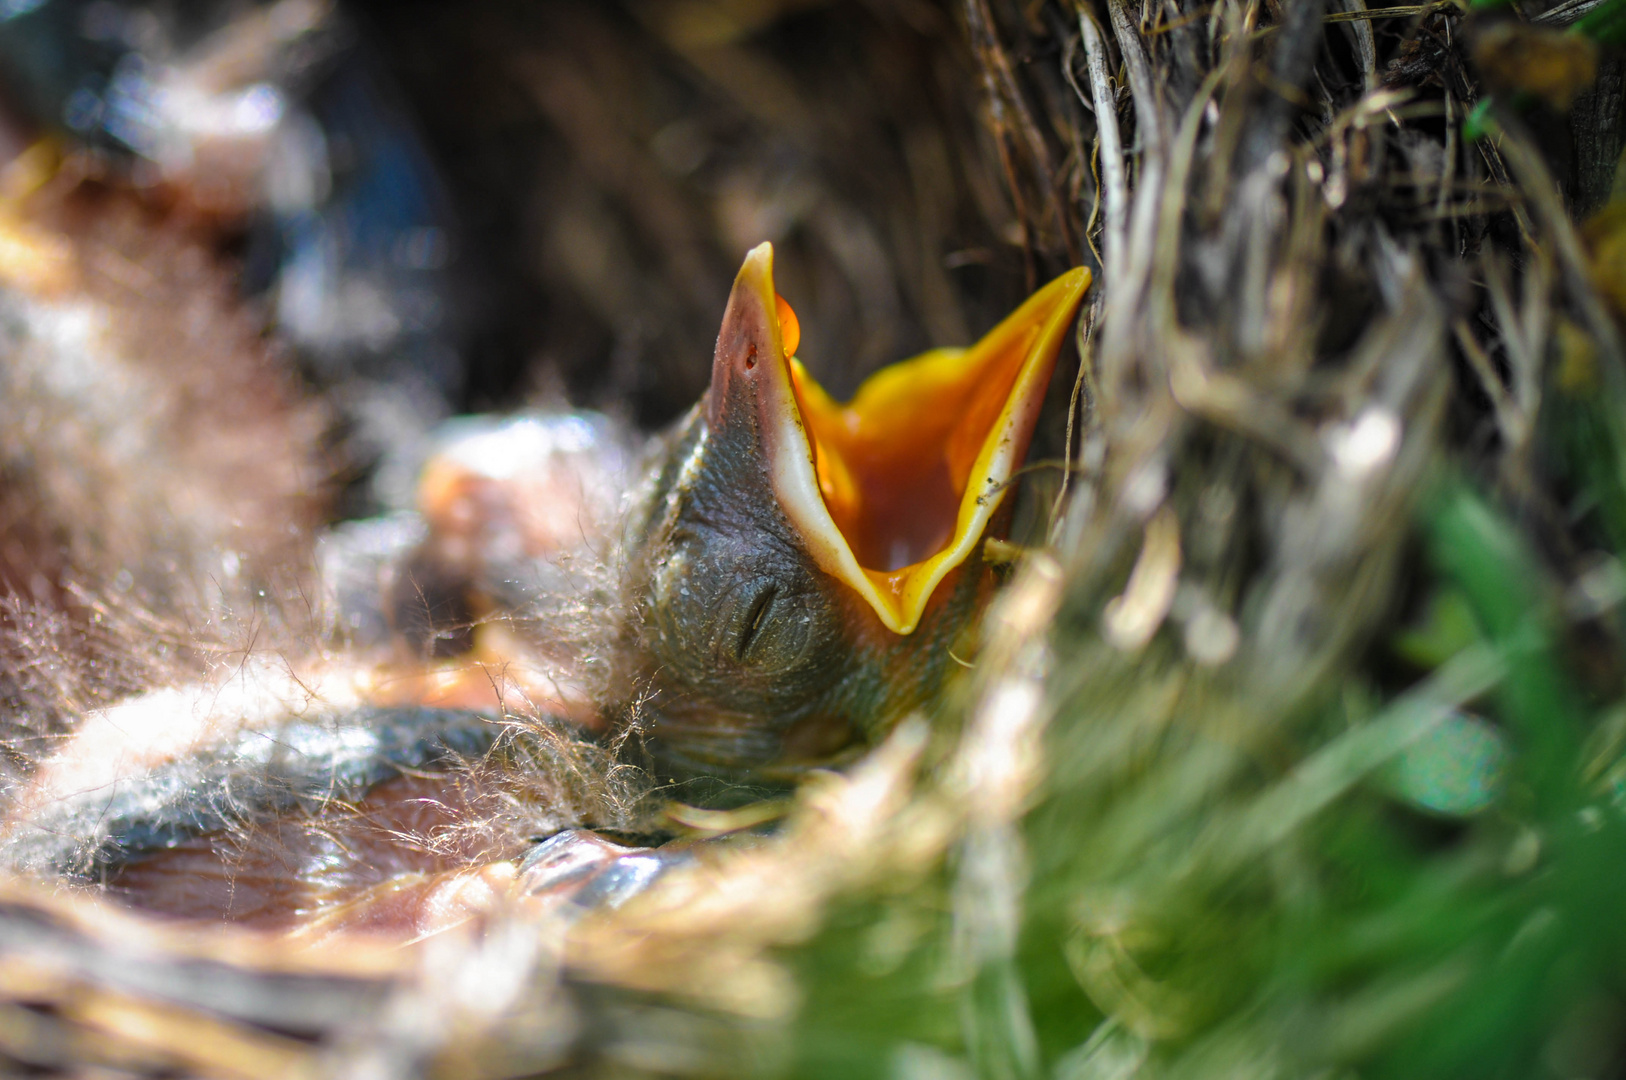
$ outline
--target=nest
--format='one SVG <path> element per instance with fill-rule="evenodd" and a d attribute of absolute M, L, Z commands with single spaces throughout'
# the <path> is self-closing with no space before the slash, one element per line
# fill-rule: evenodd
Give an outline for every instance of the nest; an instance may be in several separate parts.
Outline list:
<path fill-rule="evenodd" d="M 347 946 L 294 957 L 249 934 L 180 931 L 17 882 L 0 897 L 0 1052 L 30 1070 L 220 1076 L 821 1075 L 1069 1077 L 1259 1073 L 1592 1074 L 1620 1063 L 1623 892 L 1621 546 L 1626 540 L 1626 359 L 1615 314 L 1619 228 L 1605 210 L 1618 143 L 1619 66 L 1582 47 L 1602 79 L 1538 80 L 1575 3 L 1525 17 L 1315 3 L 966 3 L 951 12 L 918 2 L 799 11 L 800 5 L 545 6 L 535 18 L 575 34 L 499 53 L 568 153 L 548 184 L 546 273 L 599 303 L 641 305 L 650 342 L 705 340 L 727 279 L 711 252 L 734 235 L 697 220 L 794 207 L 788 293 L 799 275 L 857 371 L 876 360 L 874 302 L 889 346 L 939 336 L 1065 264 L 1099 266 L 1070 395 L 1059 387 L 1038 543 L 990 614 L 976 667 L 933 715 L 908 720 L 853 768 L 806 782 L 775 836 L 732 847 L 569 929 L 495 918 L 406 953 Z M 817 157 L 823 124 L 849 123 L 856 155 L 877 130 L 912 184 L 868 193 Z M 833 92 L 828 112 L 802 69 L 822 33 L 866 47 L 880 105 Z M 728 179 L 796 176 L 742 150 L 768 121 L 807 134 L 804 201 Z M 700 369 L 636 375 L 612 364 L 590 391 L 629 400 L 649 418 L 698 387 Z M 656 124 L 626 95 L 657 76 L 697 90 L 692 112 Z M 644 244 L 661 254 L 629 297 L 597 279 L 605 253 Z M 660 190 L 630 195 L 652 153 L 705 163 Z M 563 336 L 541 350 L 567 385 L 591 383 Z M 944 237 L 974 254 L 980 280 L 950 287 Z M 626 319 L 590 308 L 548 332 L 591 336 Z M 497 4 L 469 17 L 481 35 L 520 17 Z"/>

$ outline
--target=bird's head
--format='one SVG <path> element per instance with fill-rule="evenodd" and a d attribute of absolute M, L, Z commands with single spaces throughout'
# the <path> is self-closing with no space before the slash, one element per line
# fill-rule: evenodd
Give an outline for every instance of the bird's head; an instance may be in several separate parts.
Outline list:
<path fill-rule="evenodd" d="M 878 371 L 846 405 L 835 403 L 795 357 L 800 327 L 774 287 L 770 244 L 750 251 L 734 283 L 719 335 L 709 392 L 672 436 L 647 510 L 634 528 L 626 637 L 643 696 L 646 729 L 669 773 L 769 773 L 823 760 L 880 732 L 934 693 L 992 583 L 980 550 L 1028 444 L 1060 346 L 1091 277 L 1076 268 L 1045 287 L 971 349 L 938 349 Z"/>

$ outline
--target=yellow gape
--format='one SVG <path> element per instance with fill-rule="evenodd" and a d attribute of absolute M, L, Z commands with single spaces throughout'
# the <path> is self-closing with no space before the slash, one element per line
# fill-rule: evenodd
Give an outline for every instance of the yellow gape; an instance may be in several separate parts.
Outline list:
<path fill-rule="evenodd" d="M 937 584 L 970 555 L 1005 494 L 1005 485 L 1024 455 L 1065 332 L 1091 280 L 1088 270 L 1077 268 L 1050 282 L 970 349 L 938 349 L 882 369 L 863 383 L 849 404 L 836 404 L 793 356 L 801 334 L 795 315 L 773 288 L 771 246 L 763 243 L 749 254 L 736 282 L 757 292 L 764 310 L 773 313 L 783 375 L 770 372 L 762 387 L 775 400 L 765 413 L 783 418 L 767 440 L 774 488 L 783 509 L 798 528 L 820 568 L 860 592 L 888 628 L 901 635 L 913 632 Z"/>

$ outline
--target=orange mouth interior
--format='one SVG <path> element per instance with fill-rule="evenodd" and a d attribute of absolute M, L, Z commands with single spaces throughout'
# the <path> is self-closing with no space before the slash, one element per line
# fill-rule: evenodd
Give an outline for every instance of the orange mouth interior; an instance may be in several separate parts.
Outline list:
<path fill-rule="evenodd" d="M 807 442 L 817 486 L 830 522 L 851 554 L 844 577 L 870 599 L 885 623 L 900 634 L 912 632 L 935 585 L 972 552 L 1027 446 L 1061 342 L 1090 278 L 1081 268 L 1056 279 L 970 349 L 938 349 L 880 370 L 863 383 L 849 403 L 836 403 L 792 355 L 799 341 L 799 323 L 783 299 L 775 295 L 780 337 L 788 363 L 791 390 Z"/>
<path fill-rule="evenodd" d="M 792 384 L 813 450 L 817 480 L 827 508 L 862 568 L 900 582 L 906 570 L 946 547 L 953 535 L 976 460 L 1010 397 L 1038 327 L 1033 327 L 970 371 L 959 350 L 942 350 L 891 366 L 867 380 L 848 404 L 837 404 L 795 359 L 791 362 Z"/>

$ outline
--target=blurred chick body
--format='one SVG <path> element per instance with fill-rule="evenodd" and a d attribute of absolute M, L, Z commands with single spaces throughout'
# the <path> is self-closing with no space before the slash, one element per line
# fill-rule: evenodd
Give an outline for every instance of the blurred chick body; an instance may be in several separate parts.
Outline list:
<path fill-rule="evenodd" d="M 1006 521 L 1000 506 L 1087 275 L 1059 278 L 970 351 L 943 351 L 900 366 L 845 408 L 829 401 L 795 360 L 795 319 L 774 291 L 766 244 L 747 257 L 722 322 L 709 395 L 677 429 L 641 452 L 609 421 L 577 413 L 465 424 L 423 466 L 416 514 L 337 528 L 323 541 L 326 652 L 216 666 L 215 678 L 95 711 L 16 799 L 6 843 L 14 868 L 104 884 L 127 903 L 172 915 L 415 938 L 497 904 L 625 897 L 689 855 L 683 848 L 625 851 L 583 832 L 522 865 L 512 862 L 538 839 L 580 826 L 653 835 L 648 780 L 784 781 L 861 748 L 941 692 L 957 648 L 970 651 L 977 612 L 995 582 L 980 545 Z"/>

